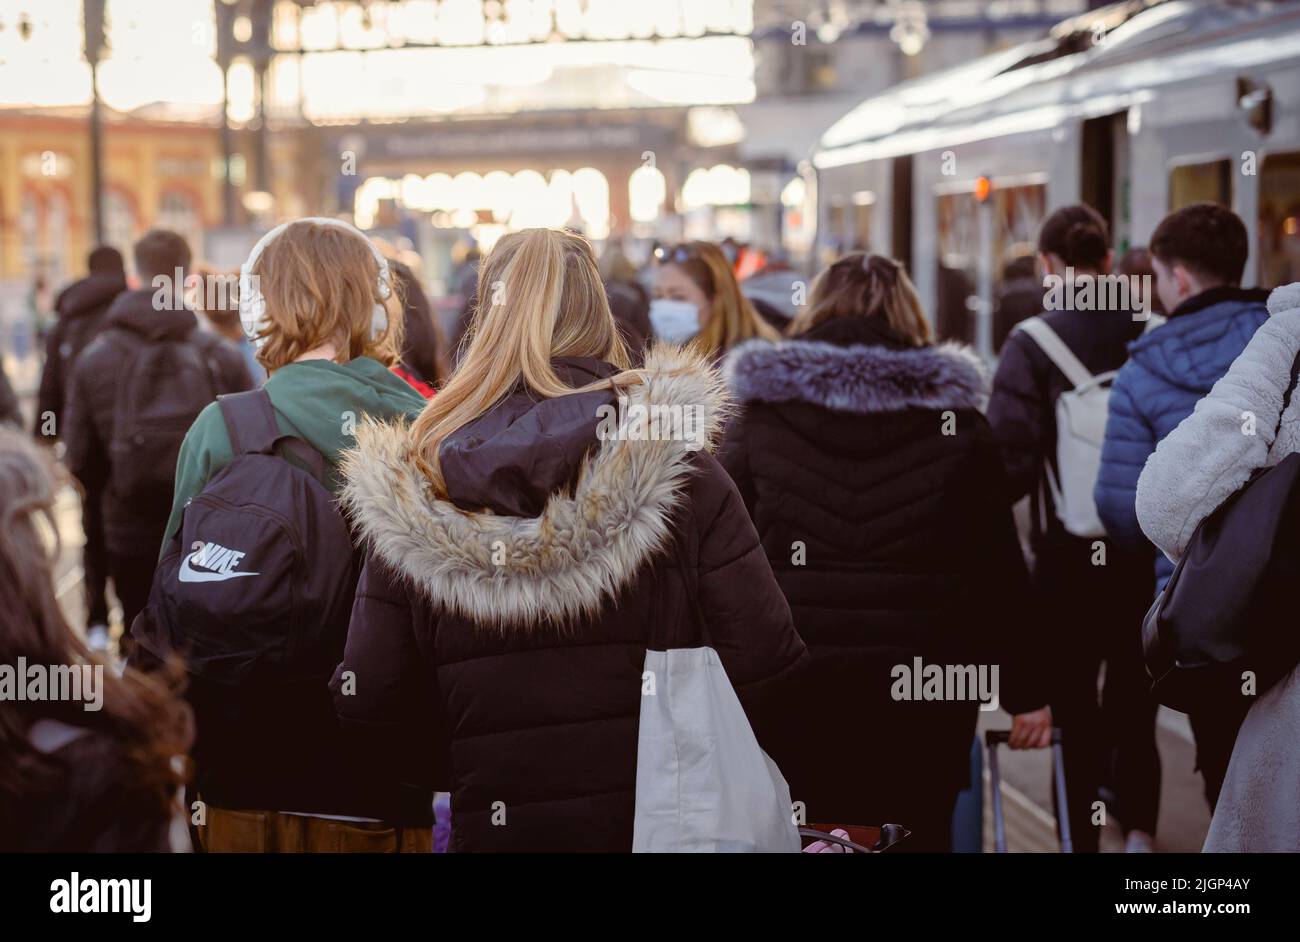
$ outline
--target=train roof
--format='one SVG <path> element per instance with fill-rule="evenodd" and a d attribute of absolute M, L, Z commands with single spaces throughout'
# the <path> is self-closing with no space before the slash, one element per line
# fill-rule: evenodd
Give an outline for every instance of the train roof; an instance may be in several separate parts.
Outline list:
<path fill-rule="evenodd" d="M 1300 3 L 1262 0 L 1128 0 L 1062 22 L 1043 39 L 1000 51 L 951 69 L 901 84 L 856 106 L 823 134 L 813 156 L 814 164 L 822 168 L 904 155 L 1014 133 L 1053 127 L 1068 117 L 1090 117 L 1112 113 L 1142 100 L 1152 88 L 1219 73 L 1235 73 L 1288 60 L 1300 60 Z"/>

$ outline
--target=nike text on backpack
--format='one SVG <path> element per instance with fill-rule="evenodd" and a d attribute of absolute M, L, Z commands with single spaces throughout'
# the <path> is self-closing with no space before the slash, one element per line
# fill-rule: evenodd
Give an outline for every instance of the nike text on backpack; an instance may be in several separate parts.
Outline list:
<path fill-rule="evenodd" d="M 1205 518 L 1193 533 L 1168 582 L 1146 616 L 1142 628 L 1144 654 L 1156 701 L 1183 712 L 1214 707 L 1240 708 L 1281 680 L 1300 662 L 1300 633 L 1294 629 L 1294 588 L 1300 573 L 1300 453 L 1292 453 L 1270 469 L 1258 471 L 1245 485 Z M 1279 416 L 1278 431 L 1300 376 L 1300 359 L 1297 355 Z"/>
<path fill-rule="evenodd" d="M 191 340 L 146 342 L 109 334 L 112 343 L 122 353 L 122 368 L 115 386 L 113 433 L 109 446 L 113 489 L 120 499 L 131 502 L 165 499 L 171 494 L 180 447 L 186 433 L 200 412 L 222 392 L 217 377 L 222 374 L 213 359 L 213 347 L 219 340 L 196 330 Z"/>
<path fill-rule="evenodd" d="M 1016 326 L 1031 338 L 1074 387 L 1059 394 L 1055 405 L 1057 462 L 1055 472 L 1047 462 L 1045 477 L 1051 493 L 1057 516 L 1066 531 L 1077 537 L 1092 538 L 1105 536 L 1105 530 L 1099 518 L 1093 496 L 1094 487 L 1098 476 L 1107 420 L 1110 389 L 1116 370 L 1093 375 L 1042 317 L 1031 317 Z"/>
<path fill-rule="evenodd" d="M 708 628 L 692 580 L 695 569 L 686 562 L 679 538 L 675 540 L 679 564 L 691 600 L 702 646 L 675 649 L 661 644 L 648 648 L 645 655 L 637 756 L 633 852 L 799 852 L 800 836 L 794 821 L 789 787 L 776 765 L 761 749 L 718 655 L 709 644 Z"/>

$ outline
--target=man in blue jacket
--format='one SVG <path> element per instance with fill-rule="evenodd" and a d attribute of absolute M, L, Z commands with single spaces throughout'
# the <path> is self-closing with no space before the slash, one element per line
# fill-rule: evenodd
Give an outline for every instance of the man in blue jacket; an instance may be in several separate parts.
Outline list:
<path fill-rule="evenodd" d="M 1167 322 L 1139 337 L 1129 347 L 1129 359 L 1114 381 L 1100 469 L 1094 494 L 1097 511 L 1112 541 L 1132 549 L 1146 543 L 1135 512 L 1137 478 L 1159 441 L 1176 428 L 1241 353 L 1258 327 L 1267 319 L 1267 291 L 1239 287 L 1249 252 L 1247 231 L 1241 220 L 1227 208 L 1211 203 L 1195 203 L 1171 213 L 1157 226 L 1149 245 L 1159 296 L 1169 314 Z M 1240 717 L 1191 715 L 1197 742 L 1198 764 L 1205 779 L 1207 798 L 1214 804 L 1231 751 Z M 1157 592 L 1169 580 L 1174 564 L 1158 554 L 1155 573 Z"/>

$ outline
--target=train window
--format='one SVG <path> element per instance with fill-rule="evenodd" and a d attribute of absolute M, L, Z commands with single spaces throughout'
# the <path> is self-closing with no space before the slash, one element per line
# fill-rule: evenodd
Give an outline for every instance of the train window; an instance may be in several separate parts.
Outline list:
<path fill-rule="evenodd" d="M 980 265 L 992 264 L 989 279 L 993 312 L 992 349 L 996 350 L 1016 322 L 1041 311 L 1042 289 L 1035 276 L 1034 253 L 1038 231 L 1046 213 L 1046 184 L 1034 182 L 1017 185 L 994 185 L 988 206 L 992 214 L 992 246 L 983 246 L 978 203 L 973 192 L 944 193 L 937 197 L 939 249 L 937 264 L 936 331 L 941 339 L 954 339 L 969 343 L 977 342 L 976 312 L 980 307 Z"/>
<path fill-rule="evenodd" d="M 869 251 L 871 246 L 870 222 L 871 218 L 871 207 L 875 200 L 874 194 L 867 191 L 861 191 L 853 194 L 851 242 L 848 248 L 853 251 Z"/>
<path fill-rule="evenodd" d="M 1225 159 L 1177 166 L 1171 171 L 1169 193 L 1169 210 L 1173 211 L 1195 202 L 1212 202 L 1228 207 L 1232 205 L 1232 162 Z"/>
<path fill-rule="evenodd" d="M 969 303 L 975 293 L 980 251 L 979 206 L 972 191 L 940 194 L 936 200 L 938 237 L 935 326 L 939 339 L 970 342 L 975 338 Z"/>
<path fill-rule="evenodd" d="M 1261 286 L 1271 287 L 1300 281 L 1300 151 L 1265 156 L 1259 176 L 1258 252 L 1258 281 Z"/>
<path fill-rule="evenodd" d="M 845 223 L 846 207 L 842 204 L 832 204 L 829 210 L 827 248 L 831 254 L 832 260 L 847 250 L 846 239 L 846 227 Z"/>

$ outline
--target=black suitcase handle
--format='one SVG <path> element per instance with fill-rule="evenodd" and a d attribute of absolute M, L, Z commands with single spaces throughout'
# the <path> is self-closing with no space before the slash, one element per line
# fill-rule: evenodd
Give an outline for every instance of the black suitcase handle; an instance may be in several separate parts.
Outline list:
<path fill-rule="evenodd" d="M 1010 730 L 987 730 L 985 734 L 994 813 L 995 839 L 995 853 L 1007 853 L 1007 847 L 998 760 L 998 746 L 1007 743 L 1010 737 Z M 1052 728 L 1051 737 L 1053 774 L 1057 813 L 1057 827 L 1062 853 L 1073 853 L 1070 830 L 1069 814 L 1064 772 L 1064 763 L 1061 732 L 1059 728 Z"/>

